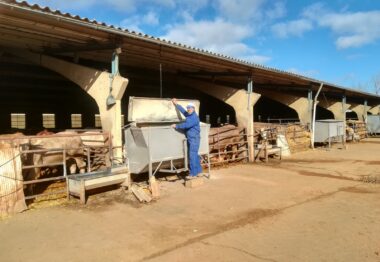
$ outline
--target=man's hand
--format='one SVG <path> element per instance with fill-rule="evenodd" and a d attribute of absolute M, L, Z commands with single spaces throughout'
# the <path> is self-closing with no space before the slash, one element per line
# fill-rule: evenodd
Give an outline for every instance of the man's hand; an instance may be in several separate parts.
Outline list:
<path fill-rule="evenodd" d="M 178 99 L 174 98 L 171 100 L 174 105 L 177 105 L 177 100 Z"/>
<path fill-rule="evenodd" d="M 171 126 L 174 130 L 176 128 L 176 124 L 172 124 Z"/>

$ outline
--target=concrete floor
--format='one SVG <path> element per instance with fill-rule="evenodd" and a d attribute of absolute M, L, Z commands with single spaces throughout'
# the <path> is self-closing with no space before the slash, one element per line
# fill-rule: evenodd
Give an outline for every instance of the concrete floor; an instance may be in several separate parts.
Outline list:
<path fill-rule="evenodd" d="M 185 188 L 180 181 L 161 181 L 162 198 L 158 201 L 147 205 L 140 204 L 120 190 L 90 196 L 87 206 L 82 207 L 75 201 L 64 205 L 31 210 L 0 222 L 0 261 L 139 261 L 143 260 L 160 261 L 380 261 L 380 185 L 356 181 L 367 176 L 378 176 L 380 172 L 380 139 L 371 139 L 359 144 L 350 144 L 347 150 L 332 149 L 328 151 L 323 149 L 296 154 L 280 163 L 273 159 L 270 164 L 238 165 L 227 168 L 213 170 L 212 178 L 199 188 L 191 189 Z"/>

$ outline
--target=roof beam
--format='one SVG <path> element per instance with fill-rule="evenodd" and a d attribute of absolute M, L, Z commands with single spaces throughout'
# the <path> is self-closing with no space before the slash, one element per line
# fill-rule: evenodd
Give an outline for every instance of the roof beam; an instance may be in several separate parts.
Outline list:
<path fill-rule="evenodd" d="M 183 76 L 209 76 L 213 77 L 218 76 L 245 76 L 250 77 L 252 76 L 252 72 L 237 72 L 232 70 L 220 71 L 208 71 L 202 70 L 191 72 L 187 72 L 179 70 L 178 73 L 178 75 Z"/>
<path fill-rule="evenodd" d="M 82 46 L 66 44 L 61 44 L 60 47 L 56 48 L 45 47 L 43 48 L 45 53 L 52 54 L 74 53 L 96 51 L 113 50 L 121 46 L 121 42 L 119 41 L 112 41 L 105 43 L 94 42 L 90 42 L 86 45 L 80 45 Z"/>

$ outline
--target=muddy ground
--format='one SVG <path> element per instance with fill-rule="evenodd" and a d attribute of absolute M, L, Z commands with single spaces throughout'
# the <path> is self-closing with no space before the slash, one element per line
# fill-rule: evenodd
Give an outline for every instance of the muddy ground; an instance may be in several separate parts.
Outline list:
<path fill-rule="evenodd" d="M 213 170 L 211 179 L 206 181 L 203 186 L 193 189 L 185 188 L 181 180 L 169 179 L 160 182 L 162 196 L 159 201 L 144 205 L 136 202 L 133 197 L 120 190 L 91 195 L 86 206 L 82 207 L 75 201 L 57 206 L 33 209 L 0 222 L 0 261 L 216 261 L 380 261 L 380 184 L 371 182 L 379 181 L 380 173 L 380 139 L 368 139 L 362 143 L 349 144 L 347 150 L 335 149 L 320 149 L 296 154 L 282 161 L 273 160 L 268 164 L 254 164 L 238 165 Z"/>

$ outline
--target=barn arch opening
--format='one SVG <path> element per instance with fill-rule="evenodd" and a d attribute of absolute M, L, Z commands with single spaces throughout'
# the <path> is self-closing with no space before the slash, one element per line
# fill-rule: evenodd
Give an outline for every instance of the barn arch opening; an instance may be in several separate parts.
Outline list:
<path fill-rule="evenodd" d="M 281 103 L 269 98 L 265 96 L 261 96 L 261 97 L 255 105 L 254 108 L 254 122 L 270 122 L 274 123 L 299 122 L 299 118 L 297 112 L 293 109 Z"/>
<path fill-rule="evenodd" d="M 94 115 L 100 113 L 95 100 L 76 84 L 67 79 L 63 76 L 48 69 L 31 63 L 23 59 L 4 53 L 1 59 L 0 68 L 2 74 L 0 74 L 0 80 L 2 84 L 2 94 L 0 98 L 0 120 L 2 124 L 0 127 L 0 133 L 13 133 L 17 131 L 30 135 L 35 134 L 44 129 L 43 120 L 43 114 L 54 114 L 54 128 L 48 128 L 55 132 L 72 128 L 71 124 L 71 114 L 80 114 L 82 117 L 82 128 L 93 128 L 95 123 Z M 25 129 L 12 128 L 11 121 L 11 113 L 21 113 L 25 114 Z"/>
<path fill-rule="evenodd" d="M 333 113 L 329 110 L 317 105 L 316 110 L 316 120 L 335 119 L 334 118 L 334 117 Z"/>
<path fill-rule="evenodd" d="M 354 111 L 349 110 L 347 111 L 346 112 L 346 119 L 349 120 L 358 120 L 358 116 L 356 112 Z"/>

